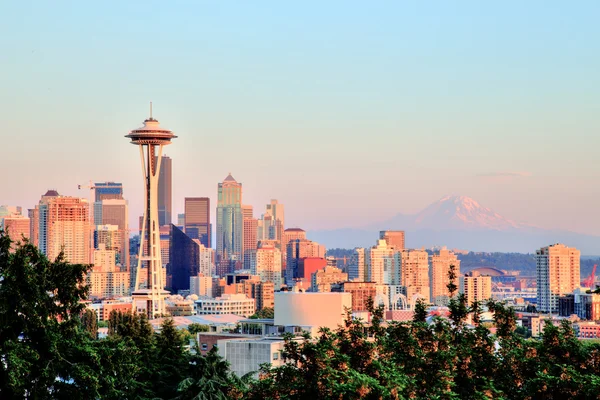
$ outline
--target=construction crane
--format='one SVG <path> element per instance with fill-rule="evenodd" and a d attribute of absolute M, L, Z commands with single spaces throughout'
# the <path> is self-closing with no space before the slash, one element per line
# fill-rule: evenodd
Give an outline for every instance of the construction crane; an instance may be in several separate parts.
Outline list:
<path fill-rule="evenodd" d="M 595 282 L 595 277 L 597 265 L 596 263 L 593 267 L 593 269 L 590 275 L 582 281 L 582 285 L 585 287 L 594 289 L 593 288 L 592 286 L 593 286 Z"/>

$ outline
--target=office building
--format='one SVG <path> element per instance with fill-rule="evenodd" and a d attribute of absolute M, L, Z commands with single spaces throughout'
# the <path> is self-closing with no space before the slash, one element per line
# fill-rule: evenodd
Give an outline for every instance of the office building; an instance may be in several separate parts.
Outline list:
<path fill-rule="evenodd" d="M 30 241 L 34 246 L 39 247 L 39 208 L 37 205 L 32 209 L 28 209 L 28 216 L 30 221 L 30 225 L 29 234 Z"/>
<path fill-rule="evenodd" d="M 287 251 L 287 247 L 289 243 L 294 240 L 306 240 L 306 232 L 299 228 L 289 228 L 284 230 L 281 245 L 283 253 L 284 251 L 284 256 Z M 288 258 L 284 257 L 284 262 Z"/>
<path fill-rule="evenodd" d="M 16 244 L 18 242 L 23 242 L 23 238 L 28 239 L 30 238 L 30 220 L 29 218 L 19 214 L 10 214 L 12 215 L 0 216 L 0 229 L 4 230 Z"/>
<path fill-rule="evenodd" d="M 262 247 L 256 250 L 256 259 L 254 268 L 251 274 L 259 276 L 261 282 L 272 282 L 276 291 L 282 287 L 282 275 L 281 254 L 280 250 L 274 247 Z"/>
<path fill-rule="evenodd" d="M 95 193 L 95 198 L 94 202 L 98 202 L 104 200 L 123 199 L 123 187 L 121 183 L 109 182 L 96 182 L 93 186 Z"/>
<path fill-rule="evenodd" d="M 185 215 L 184 213 L 181 213 L 177 214 L 177 227 L 181 229 L 181 230 L 185 230 Z"/>
<path fill-rule="evenodd" d="M 253 216 L 253 207 L 250 205 L 242 205 L 243 229 L 243 246 L 242 250 L 244 259 L 244 268 L 249 270 L 253 268 L 253 262 L 255 259 L 255 253 L 258 244 L 257 237 L 258 221 Z"/>
<path fill-rule="evenodd" d="M 352 304 L 351 303 L 352 312 L 363 312 L 368 310 L 368 301 L 374 301 L 377 294 L 377 285 L 373 282 L 360 282 L 356 281 L 354 282 L 345 282 L 342 286 L 342 291 L 351 294 Z"/>
<path fill-rule="evenodd" d="M 197 274 L 199 275 L 190 277 L 190 294 L 194 294 L 202 298 L 213 298 L 213 278 L 210 276 L 205 276 L 201 274 Z"/>
<path fill-rule="evenodd" d="M 439 306 L 447 306 L 449 299 L 449 294 L 447 286 L 449 282 L 449 275 L 450 266 L 453 265 L 456 278 L 454 282 L 458 290 L 460 271 L 460 261 L 455 254 L 444 247 L 438 253 L 431 256 L 430 270 L 431 288 L 431 293 L 430 297 L 433 304 Z"/>
<path fill-rule="evenodd" d="M 314 273 L 325 268 L 327 265 L 327 259 L 320 257 L 305 257 L 299 259 L 297 271 L 295 279 L 295 286 L 302 290 L 310 290 L 312 282 L 311 280 Z"/>
<path fill-rule="evenodd" d="M 270 203 L 266 205 L 266 211 L 258 221 L 257 232 L 258 240 L 276 240 L 281 242 L 283 238 L 284 226 L 284 206 L 274 199 Z"/>
<path fill-rule="evenodd" d="M 22 215 L 22 207 L 18 206 L 17 206 L 0 205 L 0 219 L 3 217 L 13 215 Z"/>
<path fill-rule="evenodd" d="M 39 203 L 39 217 L 38 221 L 39 241 L 40 249 L 50 260 L 54 260 L 63 251 L 66 261 L 76 264 L 88 264 L 92 261 L 91 256 L 91 226 L 89 204 L 86 199 L 74 197 L 60 196 L 54 191 L 48 191 Z"/>
<path fill-rule="evenodd" d="M 255 300 L 247 297 L 245 294 L 225 294 L 214 299 L 200 299 L 195 302 L 197 315 L 216 315 L 231 314 L 241 316 L 247 318 L 255 313 Z"/>
<path fill-rule="evenodd" d="M 344 323 L 346 315 L 346 309 L 352 308 L 352 297 L 350 293 L 337 292 L 333 293 L 299 292 L 275 292 L 274 325 L 300 327 L 314 335 L 318 332 L 320 328 L 325 327 L 334 330 Z"/>
<path fill-rule="evenodd" d="M 256 310 L 258 311 L 264 308 L 274 308 L 274 298 L 275 286 L 273 282 L 264 282 L 251 280 L 243 282 L 247 296 L 254 299 L 255 301 Z"/>
<path fill-rule="evenodd" d="M 190 289 L 190 277 L 197 276 L 199 272 L 200 250 L 199 244 L 174 225 L 171 224 L 170 246 L 169 257 L 169 262 L 167 266 L 167 280 L 173 293 L 177 293 L 180 291 Z"/>
<path fill-rule="evenodd" d="M 318 270 L 311 275 L 311 291 L 316 292 L 330 292 L 332 284 L 340 284 L 346 282 L 348 279 L 348 274 L 343 272 L 339 268 L 327 265 L 325 268 Z"/>
<path fill-rule="evenodd" d="M 388 246 L 398 251 L 405 249 L 405 231 L 396 231 L 388 230 L 386 231 L 380 231 L 380 239 L 385 240 Z"/>
<path fill-rule="evenodd" d="M 241 269 L 243 265 L 243 225 L 242 202 L 242 184 L 237 182 L 230 173 L 222 183 L 218 183 L 217 224 L 217 251 L 216 253 L 219 272 L 230 272 L 237 269 Z"/>
<path fill-rule="evenodd" d="M 368 276 L 370 281 L 380 285 L 385 284 L 389 285 L 394 284 L 398 284 L 399 278 L 399 270 L 397 266 L 397 260 L 394 256 L 397 251 L 391 246 L 384 239 L 380 239 L 375 247 L 374 245 L 366 254 L 366 263 L 369 272 Z"/>
<path fill-rule="evenodd" d="M 215 275 L 215 270 L 214 259 L 215 255 L 214 249 L 205 247 L 198 239 L 193 239 L 198 246 L 198 250 L 199 262 L 198 260 L 199 272 L 200 274 L 211 277 Z"/>
<path fill-rule="evenodd" d="M 562 244 L 557 244 L 546 247 L 544 247 L 536 251 L 537 293 L 537 309 L 541 312 L 558 313 L 558 298 L 568 293 L 572 293 L 576 288 L 580 286 L 580 251 L 574 248 L 570 248 Z"/>
<path fill-rule="evenodd" d="M 474 301 L 482 302 L 491 298 L 491 290 L 492 280 L 491 276 L 481 275 L 475 272 L 470 272 L 472 273 L 460 277 L 460 282 L 459 284 L 460 292 L 465 295 L 468 305 L 472 305 Z"/>
<path fill-rule="evenodd" d="M 429 260 L 428 253 L 424 250 L 404 250 L 397 253 L 396 257 L 400 262 L 400 277 L 399 282 L 395 283 L 406 287 L 406 296 L 409 302 L 413 303 L 417 296 L 423 298 L 426 303 L 430 302 Z"/>
<path fill-rule="evenodd" d="M 161 161 L 161 167 L 159 172 L 158 189 L 158 221 L 160 226 L 169 225 L 172 223 L 172 159 L 164 154 Z"/>
<path fill-rule="evenodd" d="M 210 248 L 211 246 L 211 234 L 212 236 L 210 218 L 210 199 L 207 197 L 185 197 L 184 230 L 187 235 L 193 239 L 198 239 L 205 247 Z"/>
<path fill-rule="evenodd" d="M 102 242 L 93 253 L 93 267 L 87 276 L 87 283 L 90 288 L 89 296 L 93 298 L 110 298 L 128 296 L 130 292 L 130 275 L 128 271 L 122 271 L 116 266 L 117 252 L 114 250 L 107 250 Z"/>
<path fill-rule="evenodd" d="M 285 362 L 282 356 L 284 350 L 285 342 L 282 338 L 236 338 L 234 339 L 222 339 L 217 341 L 217 347 L 219 354 L 228 364 L 231 371 L 240 378 L 250 373 L 255 378 L 257 378 L 262 364 L 269 364 L 273 367 L 283 366 Z"/>
<path fill-rule="evenodd" d="M 353 281 L 364 282 L 369 280 L 369 269 L 367 263 L 366 248 L 356 248 L 348 269 L 349 280 Z"/>
<path fill-rule="evenodd" d="M 127 200 L 122 199 L 122 186 L 119 184 L 113 184 L 113 186 L 96 189 L 96 198 L 99 199 L 94 202 L 94 224 L 96 227 L 109 225 L 118 227 L 119 232 L 120 242 L 111 248 L 116 250 L 118 254 L 117 264 L 124 270 L 129 271 L 130 267 L 129 247 L 128 204 Z M 120 185 L 115 188 L 114 185 Z M 102 185 L 98 183 L 95 185 Z"/>
<path fill-rule="evenodd" d="M 301 259 L 309 257 L 324 258 L 326 250 L 324 246 L 312 241 L 305 239 L 296 239 L 288 242 L 286 252 L 287 257 L 286 268 L 285 283 L 289 286 L 294 286 L 295 282 L 299 277 L 298 270 Z"/>

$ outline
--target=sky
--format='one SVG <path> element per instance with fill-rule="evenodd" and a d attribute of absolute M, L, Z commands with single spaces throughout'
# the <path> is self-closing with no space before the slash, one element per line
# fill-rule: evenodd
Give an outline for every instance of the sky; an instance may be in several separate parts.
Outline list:
<path fill-rule="evenodd" d="M 243 186 L 243 203 L 253 205 L 258 216 L 272 197 L 286 205 L 286 225 L 312 229 L 358 227 L 402 213 L 414 213 L 446 195 L 467 195 L 508 218 L 544 227 L 600 235 L 599 193 L 600 51 L 600 1 L 409 2 L 319 1 L 290 2 L 162 1 L 13 1 L 0 4 L 0 190 L 0 203 L 31 208 L 50 187 L 65 195 L 91 196 L 88 190 L 77 190 L 77 185 L 97 181 L 123 182 L 133 228 L 142 211 L 143 183 L 138 151 L 123 137 L 149 116 L 148 103 L 153 101 L 155 118 L 179 136 L 165 151 L 173 160 L 173 213 L 183 212 L 183 197 L 209 196 L 216 205 L 217 184 L 230 172 Z"/>

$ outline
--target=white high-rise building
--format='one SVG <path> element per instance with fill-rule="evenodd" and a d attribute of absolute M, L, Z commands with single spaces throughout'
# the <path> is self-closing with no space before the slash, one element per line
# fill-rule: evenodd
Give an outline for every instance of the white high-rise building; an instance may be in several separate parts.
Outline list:
<path fill-rule="evenodd" d="M 537 307 L 540 312 L 558 313 L 558 298 L 568 293 L 572 293 L 575 288 L 580 287 L 580 251 L 574 248 L 569 248 L 562 244 L 557 244 L 542 248 L 536 251 L 537 289 Z"/>

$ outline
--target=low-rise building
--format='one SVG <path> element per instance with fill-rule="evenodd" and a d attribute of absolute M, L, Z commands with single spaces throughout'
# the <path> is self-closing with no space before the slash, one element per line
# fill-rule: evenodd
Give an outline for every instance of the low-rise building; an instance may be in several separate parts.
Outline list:
<path fill-rule="evenodd" d="M 579 339 L 595 339 L 600 338 L 600 325 L 596 322 L 588 321 L 583 322 L 579 322 L 574 324 L 574 329 Z"/>
<path fill-rule="evenodd" d="M 281 353 L 284 347 L 285 341 L 281 338 L 239 339 L 230 339 L 218 340 L 217 345 L 219 355 L 225 359 L 230 365 L 230 370 L 238 376 L 243 376 L 249 373 L 253 373 L 257 375 L 261 364 L 269 363 L 274 367 L 280 366 L 284 363 Z"/>
<path fill-rule="evenodd" d="M 350 309 L 352 305 L 352 295 L 349 293 L 324 293 L 302 292 L 275 292 L 274 325 L 298 327 L 310 332 L 315 335 L 322 326 L 333 330 L 338 328 L 338 326 L 343 324 L 346 317 L 346 310 Z"/>
<path fill-rule="evenodd" d="M 197 315 L 226 314 L 231 314 L 245 317 L 249 317 L 255 313 L 255 300 L 247 297 L 245 294 L 224 294 L 223 296 L 212 299 L 200 299 L 195 302 Z"/>

